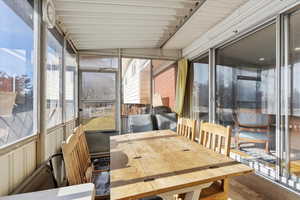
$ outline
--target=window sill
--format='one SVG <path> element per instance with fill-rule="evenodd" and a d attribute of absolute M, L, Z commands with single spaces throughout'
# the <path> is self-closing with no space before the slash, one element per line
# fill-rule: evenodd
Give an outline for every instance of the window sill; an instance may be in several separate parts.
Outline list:
<path fill-rule="evenodd" d="M 35 134 L 22 138 L 18 140 L 13 143 L 8 144 L 1 147 L 0 148 L 0 156 L 2 156 L 15 150 L 33 141 L 36 141 L 38 137 L 38 136 L 35 132 Z"/>

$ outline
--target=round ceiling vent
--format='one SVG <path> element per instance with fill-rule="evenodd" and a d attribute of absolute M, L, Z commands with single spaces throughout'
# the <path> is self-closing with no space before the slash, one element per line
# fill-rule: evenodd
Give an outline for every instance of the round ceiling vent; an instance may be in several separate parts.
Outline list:
<path fill-rule="evenodd" d="M 43 21 L 47 24 L 48 28 L 54 28 L 56 23 L 56 19 L 55 8 L 53 0 L 47 0 L 42 2 L 44 3 L 43 6 Z"/>

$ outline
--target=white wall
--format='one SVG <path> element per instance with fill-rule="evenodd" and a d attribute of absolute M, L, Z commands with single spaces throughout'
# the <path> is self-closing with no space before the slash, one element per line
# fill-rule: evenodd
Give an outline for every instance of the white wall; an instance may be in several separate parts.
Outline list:
<path fill-rule="evenodd" d="M 22 144 L 6 154 L 0 155 L 0 196 L 6 195 L 10 193 L 23 181 L 30 175 L 31 175 L 36 168 L 37 167 L 36 163 L 36 142 L 37 138 L 35 136 L 34 139 L 28 141 Z M 76 120 L 74 119 L 62 125 L 56 127 L 47 131 L 46 140 L 46 158 L 53 154 L 61 151 L 61 145 L 63 140 L 73 133 L 73 131 L 76 125 Z"/>
<path fill-rule="evenodd" d="M 141 85 L 143 84 L 143 80 L 141 80 L 142 73 L 141 72 L 149 65 L 150 61 L 150 60 L 145 61 L 147 62 L 142 62 L 145 60 L 137 59 L 133 59 L 133 61 L 129 63 L 129 65 L 123 77 L 122 81 L 124 93 L 124 103 L 135 104 L 139 104 L 143 102 L 141 97 L 145 96 L 141 93 Z M 131 73 L 133 72 L 132 68 L 134 67 L 135 64 L 135 73 Z"/>
<path fill-rule="evenodd" d="M 33 140 L 26 144 L 25 144 L 10 152 L 0 156 L 0 196 L 6 195 L 14 190 L 16 186 L 20 184 L 23 180 L 35 170 L 36 166 L 36 140 Z"/>
<path fill-rule="evenodd" d="M 190 45 L 183 49 L 182 53 L 185 58 L 191 59 L 196 57 L 208 50 L 208 49 L 220 44 L 225 41 L 235 37 L 237 37 L 248 31 L 252 28 L 268 20 L 273 17 L 277 16 L 279 13 L 295 4 L 300 2 L 299 0 L 250 0 L 234 12 L 228 17 L 223 21 L 211 29 L 205 34 L 196 40 Z M 237 29 L 238 33 L 234 33 Z"/>

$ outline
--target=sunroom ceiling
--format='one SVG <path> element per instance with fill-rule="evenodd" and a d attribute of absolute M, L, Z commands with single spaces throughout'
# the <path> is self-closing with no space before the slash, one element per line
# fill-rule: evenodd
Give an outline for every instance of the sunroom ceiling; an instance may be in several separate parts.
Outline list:
<path fill-rule="evenodd" d="M 213 27 L 222 21 L 249 0 L 207 0 L 192 16 L 170 39 L 164 46 L 164 48 L 171 49 L 181 49 L 186 47 Z M 240 17 L 242 16 L 237 16 Z"/>
<path fill-rule="evenodd" d="M 57 18 L 62 27 L 69 35 L 78 49 L 94 49 L 117 48 L 155 48 L 160 46 L 176 29 L 176 28 L 184 18 L 190 14 L 195 7 L 205 0 L 55 0 Z"/>
<path fill-rule="evenodd" d="M 73 41 L 76 47 L 81 50 L 87 50 L 121 48 L 158 48 L 162 46 L 169 49 L 182 49 L 199 37 L 225 18 L 236 9 L 249 0 L 151 0 L 55 0 L 56 13 L 58 22 L 64 30 Z"/>

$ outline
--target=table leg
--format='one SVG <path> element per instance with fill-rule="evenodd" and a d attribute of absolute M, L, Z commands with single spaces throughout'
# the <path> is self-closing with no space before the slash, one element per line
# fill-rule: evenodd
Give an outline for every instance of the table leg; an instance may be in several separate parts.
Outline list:
<path fill-rule="evenodd" d="M 174 200 L 174 195 L 168 194 L 163 194 L 159 195 L 163 200 Z"/>
<path fill-rule="evenodd" d="M 210 186 L 211 186 L 212 182 L 210 183 L 202 184 L 200 185 L 187 188 L 177 190 L 165 193 L 160 194 L 157 196 L 159 196 L 164 200 L 172 200 L 174 199 L 174 195 L 178 194 L 182 194 L 185 193 L 185 200 L 198 200 L 200 196 L 201 190 Z"/>
<path fill-rule="evenodd" d="M 200 194 L 202 189 L 200 189 L 190 192 L 186 193 L 185 198 L 185 200 L 199 200 Z"/>

